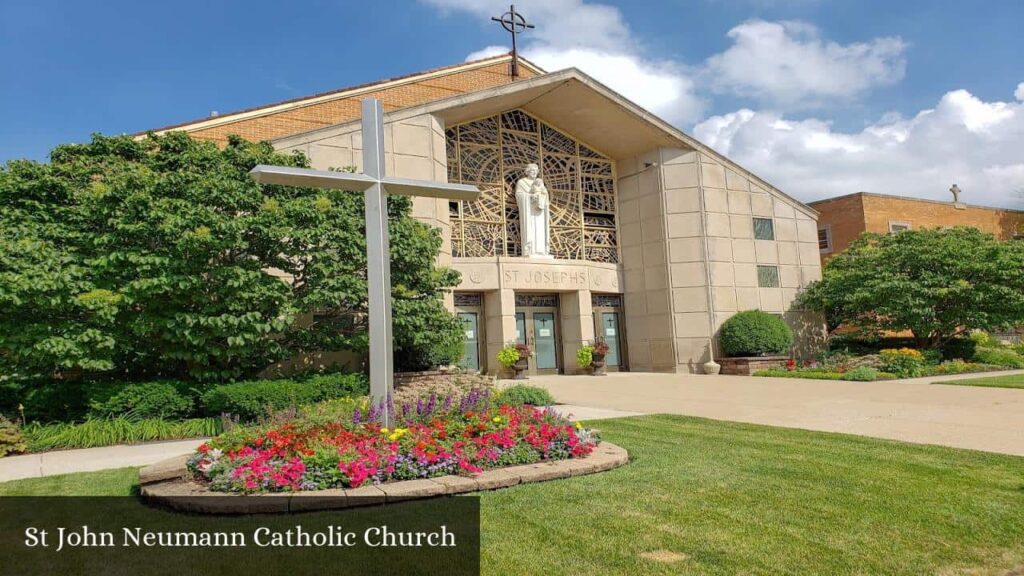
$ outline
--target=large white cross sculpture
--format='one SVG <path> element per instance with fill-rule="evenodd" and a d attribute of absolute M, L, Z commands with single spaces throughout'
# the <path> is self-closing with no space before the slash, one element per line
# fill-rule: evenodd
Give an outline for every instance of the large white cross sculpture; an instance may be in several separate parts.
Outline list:
<path fill-rule="evenodd" d="M 259 165 L 250 171 L 251 177 L 259 183 L 303 187 L 337 189 L 364 192 L 368 277 L 370 391 L 374 402 L 381 402 L 393 395 L 393 346 L 389 238 L 386 195 L 391 194 L 463 200 L 474 200 L 481 194 L 476 186 L 409 179 L 385 176 L 385 166 L 383 110 L 378 100 L 370 98 L 362 101 L 361 113 L 363 173 L 334 172 L 300 168 Z M 386 427 L 391 425 L 393 416 L 386 402 L 381 418 Z"/>

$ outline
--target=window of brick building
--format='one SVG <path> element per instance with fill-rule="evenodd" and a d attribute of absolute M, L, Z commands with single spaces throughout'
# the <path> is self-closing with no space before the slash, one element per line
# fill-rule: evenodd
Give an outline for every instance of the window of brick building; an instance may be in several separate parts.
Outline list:
<path fill-rule="evenodd" d="M 818 227 L 817 233 L 819 249 L 821 253 L 830 253 L 833 249 L 832 244 L 831 229 L 830 225 Z"/>
<path fill-rule="evenodd" d="M 911 229 L 911 223 L 906 221 L 889 221 L 889 229 L 890 233 L 897 233 L 909 230 Z"/>
<path fill-rule="evenodd" d="M 754 238 L 760 240 L 775 240 L 774 234 L 773 220 L 769 218 L 758 218 L 754 217 L 753 222 Z"/>
<path fill-rule="evenodd" d="M 780 286 L 778 266 L 761 265 L 757 266 L 758 283 L 759 287 L 772 288 Z"/>

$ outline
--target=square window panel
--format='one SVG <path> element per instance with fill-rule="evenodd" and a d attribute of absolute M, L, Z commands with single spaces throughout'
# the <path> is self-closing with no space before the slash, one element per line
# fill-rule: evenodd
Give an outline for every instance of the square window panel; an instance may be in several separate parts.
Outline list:
<path fill-rule="evenodd" d="M 758 287 L 769 288 L 779 287 L 780 284 L 779 277 L 778 267 L 775 266 L 757 265 Z"/>
<path fill-rule="evenodd" d="M 760 240 L 775 240 L 774 231 L 773 220 L 769 218 L 753 218 L 754 238 Z"/>

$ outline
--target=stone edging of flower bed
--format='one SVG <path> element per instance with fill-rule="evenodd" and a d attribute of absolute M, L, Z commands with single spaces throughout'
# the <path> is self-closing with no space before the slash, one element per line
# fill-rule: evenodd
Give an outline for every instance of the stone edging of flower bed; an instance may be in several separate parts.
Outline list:
<path fill-rule="evenodd" d="M 469 477 L 452 475 L 364 486 L 358 488 L 245 495 L 211 491 L 205 486 L 191 479 L 186 468 L 187 454 L 141 468 L 139 475 L 142 497 L 149 502 L 185 512 L 208 514 L 243 514 L 300 512 L 365 506 L 510 487 L 515 485 L 585 475 L 609 470 L 628 463 L 628 454 L 624 449 L 608 442 L 601 442 L 587 458 L 575 458 L 494 469 Z"/>

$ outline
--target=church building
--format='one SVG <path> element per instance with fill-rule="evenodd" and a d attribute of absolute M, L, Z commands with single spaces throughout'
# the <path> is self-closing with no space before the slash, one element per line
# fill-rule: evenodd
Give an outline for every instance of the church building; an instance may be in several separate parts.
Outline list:
<path fill-rule="evenodd" d="M 466 324 L 466 367 L 494 373 L 499 368 L 494 356 L 507 342 L 526 342 L 534 352 L 531 373 L 576 373 L 576 349 L 598 337 L 609 343 L 608 367 L 620 370 L 702 372 L 704 363 L 719 355 L 715 335 L 724 320 L 739 310 L 759 309 L 785 317 L 800 337 L 816 330 L 814 318 L 792 308 L 798 290 L 820 277 L 817 212 L 575 68 L 548 73 L 520 57 L 515 78 L 510 71 L 511 55 L 501 56 L 185 123 L 156 131 L 184 130 L 194 137 L 224 143 L 230 134 L 271 142 L 279 151 L 303 151 L 317 170 L 361 165 L 360 100 L 377 97 L 385 108 L 386 172 L 393 176 L 473 184 L 483 191 L 480 199 L 467 202 L 414 198 L 414 216 L 440 229 L 444 240 L 439 263 L 461 272 L 462 281 L 447 302 Z"/>

